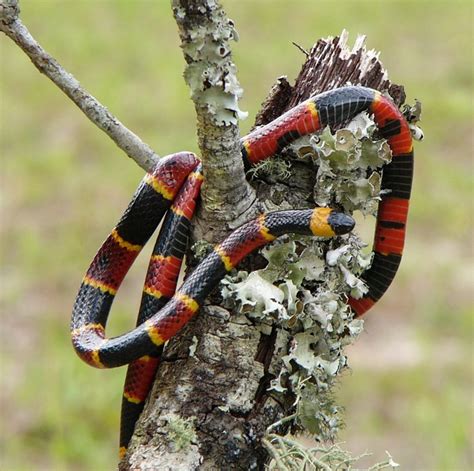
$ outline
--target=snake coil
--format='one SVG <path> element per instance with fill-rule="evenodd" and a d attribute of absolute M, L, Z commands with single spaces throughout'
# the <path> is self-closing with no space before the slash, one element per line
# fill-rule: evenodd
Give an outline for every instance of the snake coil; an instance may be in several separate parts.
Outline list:
<path fill-rule="evenodd" d="M 164 343 L 173 336 L 196 314 L 206 297 L 225 275 L 250 253 L 285 233 L 297 233 L 329 237 L 350 232 L 355 224 L 351 217 L 327 208 L 284 211 L 263 214 L 234 231 L 208 255 L 177 290 L 176 283 L 187 245 L 190 222 L 193 216 L 202 181 L 201 164 L 193 153 L 181 152 L 161 159 L 154 171 L 145 176 L 120 220 L 100 248 L 84 276 L 73 308 L 71 330 L 73 345 L 80 358 L 96 368 L 107 368 L 129 364 L 123 393 L 120 447 L 120 455 L 124 455 L 155 375 Z M 392 152 L 392 161 L 383 170 L 381 199 L 378 210 L 373 248 L 374 256 L 371 266 L 362 276 L 369 290 L 361 299 L 349 298 L 348 302 L 357 316 L 361 316 L 377 302 L 392 282 L 400 263 L 404 245 L 413 171 L 413 148 L 409 125 L 393 102 L 377 91 L 368 88 L 351 86 L 330 91 L 310 98 L 267 125 L 255 130 L 241 140 L 241 152 L 245 165 L 249 167 L 277 153 L 298 137 L 350 120 L 363 111 L 372 114 L 381 136 L 387 140 Z M 163 217 L 164 221 L 149 263 L 136 328 L 115 338 L 105 337 L 105 327 L 114 297 L 129 268 Z"/>

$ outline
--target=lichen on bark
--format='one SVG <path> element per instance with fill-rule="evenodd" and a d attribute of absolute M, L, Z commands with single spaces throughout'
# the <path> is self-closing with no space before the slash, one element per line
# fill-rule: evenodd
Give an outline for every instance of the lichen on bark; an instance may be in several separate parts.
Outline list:
<path fill-rule="evenodd" d="M 273 364 L 269 372 L 273 375 L 269 389 L 278 401 L 280 394 L 289 394 L 294 397 L 293 424 L 324 441 L 336 438 L 341 422 L 340 408 L 334 404 L 331 393 L 335 380 L 348 363 L 343 348 L 355 339 L 363 329 L 363 321 L 354 318 L 346 302 L 347 294 L 360 298 L 368 289 L 358 276 L 370 265 L 370 253 L 363 254 L 361 250 L 366 244 L 354 234 L 328 240 L 299 236 L 284 236 L 261 251 L 267 266 L 251 273 L 242 270 L 226 277 L 221 284 L 224 306 L 246 315 L 254 321 L 256 328 L 267 334 L 273 328 L 285 330 L 291 340 L 286 354 Z M 375 215 L 380 194 L 380 169 L 391 160 L 390 150 L 386 143 L 374 137 L 375 126 L 367 117 L 351 123 L 347 127 L 333 132 L 328 128 L 319 133 L 301 138 L 290 145 L 283 160 L 287 162 L 287 174 L 280 179 L 287 184 L 294 178 L 292 165 L 304 163 L 314 177 L 303 192 L 307 195 L 304 205 L 312 206 L 311 199 L 319 206 L 337 207 L 350 214 L 357 210 L 366 215 Z M 269 199 L 265 204 L 273 209 L 287 208 L 287 200 L 277 204 Z M 261 171 L 264 176 L 268 173 L 275 175 L 271 166 Z M 275 186 L 273 181 L 270 187 L 270 196 Z"/>
<path fill-rule="evenodd" d="M 184 75 L 185 80 L 191 91 L 191 96 L 194 102 L 208 111 L 212 120 L 218 125 L 237 124 L 238 119 L 247 118 L 247 113 L 242 112 L 237 102 L 242 95 L 242 90 L 236 76 L 236 68 L 233 62 L 229 43 L 238 38 L 233 22 L 227 18 L 222 9 L 218 7 L 217 2 L 209 1 L 206 7 L 197 5 L 196 10 L 201 20 L 203 14 L 209 13 L 206 17 L 206 22 L 200 22 L 196 27 L 182 26 L 182 47 L 187 65 Z M 191 10 L 177 4 L 174 8 L 174 14 L 179 23 L 185 24 Z"/>
<path fill-rule="evenodd" d="M 238 104 L 242 91 L 236 75 L 236 67 L 232 59 L 231 42 L 237 40 L 238 36 L 233 23 L 226 15 L 219 3 L 213 0 L 190 1 L 186 0 L 172 0 L 173 13 L 179 28 L 181 43 L 186 64 L 184 76 L 190 90 L 197 114 L 197 132 L 203 168 L 204 180 L 202 193 L 203 205 L 198 217 L 201 224 L 196 225 L 195 237 L 213 241 L 222 237 L 229 228 L 229 222 L 244 221 L 241 216 L 248 212 L 255 198 L 253 191 L 246 181 L 240 150 L 238 121 L 245 118 L 247 114 L 241 111 Z"/>

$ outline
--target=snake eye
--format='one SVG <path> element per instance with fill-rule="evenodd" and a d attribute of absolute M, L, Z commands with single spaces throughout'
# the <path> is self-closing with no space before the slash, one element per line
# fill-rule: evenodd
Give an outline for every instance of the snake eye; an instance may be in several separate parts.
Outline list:
<path fill-rule="evenodd" d="M 332 211 L 328 218 L 328 222 L 332 229 L 336 235 L 340 235 L 345 234 L 349 232 L 353 229 L 355 225 L 355 221 L 352 217 L 340 212 Z"/>

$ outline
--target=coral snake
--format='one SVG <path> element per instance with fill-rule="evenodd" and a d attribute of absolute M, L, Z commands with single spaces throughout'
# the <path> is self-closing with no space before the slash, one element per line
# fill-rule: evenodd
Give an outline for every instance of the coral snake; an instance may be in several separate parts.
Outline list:
<path fill-rule="evenodd" d="M 72 343 L 79 357 L 92 366 L 106 368 L 129 364 L 123 393 L 120 454 L 124 456 L 137 419 L 142 409 L 155 375 L 164 343 L 178 332 L 197 312 L 207 296 L 227 273 L 231 270 L 249 253 L 286 233 L 298 233 L 328 237 L 349 232 L 355 226 L 352 218 L 329 208 L 282 211 L 263 214 L 234 231 L 202 261 L 177 290 L 177 280 L 187 245 L 190 222 L 195 209 L 203 177 L 199 160 L 193 153 L 182 152 L 161 159 L 153 172 L 145 176 L 120 220 L 98 251 L 82 281 L 73 309 L 71 327 Z M 362 276 L 369 290 L 360 300 L 349 297 L 348 302 L 356 316 L 361 316 L 377 302 L 392 282 L 401 260 L 413 173 L 413 153 L 411 133 L 407 122 L 394 103 L 379 92 L 368 88 L 347 86 L 309 98 L 270 123 L 255 130 L 241 140 L 241 152 L 246 166 L 253 165 L 277 153 L 298 137 L 348 121 L 364 110 L 372 115 L 381 136 L 387 140 L 392 152 L 392 160 L 383 170 L 381 199 L 379 203 L 373 248 L 374 254 L 371 266 Z M 112 339 L 105 336 L 105 326 L 114 297 L 129 268 L 163 217 L 164 221 L 149 263 L 136 328 Z"/>

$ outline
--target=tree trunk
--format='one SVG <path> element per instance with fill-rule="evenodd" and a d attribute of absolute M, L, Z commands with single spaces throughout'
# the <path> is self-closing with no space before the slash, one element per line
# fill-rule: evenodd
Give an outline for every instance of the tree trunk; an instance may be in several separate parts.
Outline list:
<path fill-rule="evenodd" d="M 267 329 L 256 328 L 255 323 L 243 314 L 235 314 L 221 306 L 222 299 L 217 288 L 214 294 L 196 318 L 185 327 L 182 332 L 168 343 L 154 386 L 144 411 L 139 421 L 126 458 L 120 465 L 120 469 L 159 470 L 231 470 L 263 469 L 268 456 L 261 443 L 267 427 L 292 413 L 294 406 L 294 396 L 290 393 L 277 393 L 268 391 L 271 379 L 278 376 L 282 358 L 289 351 L 291 336 L 287 330 L 274 327 Z M 352 50 L 347 47 L 347 33 L 343 32 L 342 36 L 318 41 L 308 54 L 294 86 L 290 86 L 285 78 L 278 79 L 256 120 L 257 125 L 265 124 L 312 95 L 350 83 L 363 85 L 389 92 L 398 105 L 404 102 L 404 92 L 402 87 L 391 84 L 376 54 L 365 49 L 363 36 L 358 38 Z M 275 208 L 283 201 L 298 207 L 298 194 L 309 190 L 310 183 L 304 180 L 308 170 L 303 167 L 284 184 L 279 182 L 279 197 L 272 202 Z M 271 185 L 264 181 L 255 181 L 254 186 L 259 201 L 272 201 Z M 248 271 L 261 267 L 261 258 L 255 256 L 244 262 Z M 283 433 L 287 427 L 282 424 L 277 430 Z"/>

